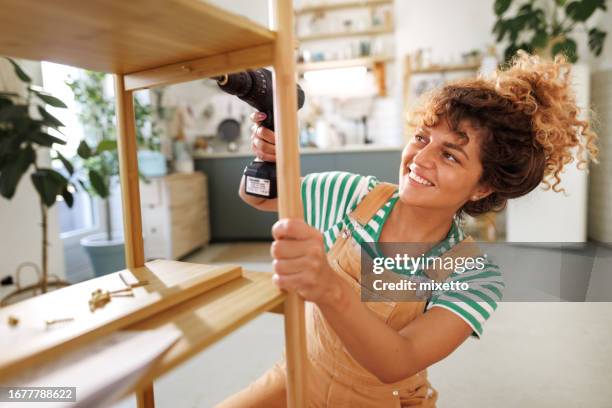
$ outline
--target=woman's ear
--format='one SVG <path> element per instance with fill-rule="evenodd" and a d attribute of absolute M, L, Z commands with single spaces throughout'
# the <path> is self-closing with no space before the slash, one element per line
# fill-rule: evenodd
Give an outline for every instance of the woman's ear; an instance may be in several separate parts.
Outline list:
<path fill-rule="evenodd" d="M 477 188 L 474 190 L 470 196 L 469 201 L 477 201 L 486 197 L 492 193 L 493 193 L 493 189 L 491 187 L 482 185 L 479 184 Z"/>

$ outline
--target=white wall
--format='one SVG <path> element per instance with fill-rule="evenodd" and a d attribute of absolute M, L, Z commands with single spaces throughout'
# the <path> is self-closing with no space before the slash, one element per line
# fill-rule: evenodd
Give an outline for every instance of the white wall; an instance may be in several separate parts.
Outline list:
<path fill-rule="evenodd" d="M 10 201 L 0 197 L 0 277 L 14 273 L 18 265 L 27 261 L 34 262 L 40 266 L 41 262 L 41 219 L 38 195 L 34 189 L 30 180 L 29 174 L 25 174 L 19 183 L 16 194 Z M 49 210 L 48 225 L 48 238 L 50 243 L 48 255 L 49 272 L 57 275 L 63 278 L 65 275 L 62 243 L 59 237 L 59 226 L 55 206 Z M 0 59 L 0 90 L 18 91 L 20 82 L 14 76 L 12 68 L 6 60 Z M 32 77 L 35 84 L 42 84 L 40 64 L 36 62 L 20 61 L 21 66 Z M 40 152 L 39 157 L 39 163 L 44 166 L 49 166 L 49 152 Z M 22 284 L 32 283 L 31 279 L 27 279 Z"/>

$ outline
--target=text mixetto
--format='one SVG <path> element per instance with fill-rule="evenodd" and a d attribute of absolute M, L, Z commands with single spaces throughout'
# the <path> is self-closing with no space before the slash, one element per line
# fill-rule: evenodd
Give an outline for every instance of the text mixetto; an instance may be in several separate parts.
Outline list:
<path fill-rule="evenodd" d="M 467 291 L 470 285 L 466 282 L 459 282 L 455 281 L 447 282 L 437 282 L 433 280 L 421 282 L 416 282 L 405 279 L 395 282 L 386 282 L 380 279 L 372 281 L 372 288 L 377 291 L 425 291 L 423 292 L 431 291 Z"/>

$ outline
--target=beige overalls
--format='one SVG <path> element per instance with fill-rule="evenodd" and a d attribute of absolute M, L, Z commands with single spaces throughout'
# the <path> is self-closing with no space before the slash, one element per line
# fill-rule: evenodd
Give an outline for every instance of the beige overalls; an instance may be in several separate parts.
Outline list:
<path fill-rule="evenodd" d="M 357 408 L 415 407 L 424 408 L 435 407 L 437 393 L 428 383 L 426 370 L 393 384 L 384 384 L 354 360 L 315 304 L 306 301 L 306 330 L 308 354 L 310 364 L 307 379 L 309 407 L 346 407 Z M 258 407 L 263 408 L 286 407 L 285 375 L 286 365 L 283 359 L 243 390 L 221 403 L 218 408 Z M 356 296 L 360 296 L 360 272 L 361 264 L 359 244 L 353 239 L 349 229 L 344 229 L 327 254 L 329 263 L 337 273 L 349 282 Z M 364 302 L 377 316 L 397 332 L 424 312 L 425 300 L 405 302 Z M 387 183 L 380 183 L 370 192 L 350 215 L 356 221 L 364 227 L 372 217 L 387 201 L 398 187 Z M 450 273 L 425 271 L 429 278 L 443 282 Z M 458 244 L 446 252 L 444 256 L 457 256 L 449 253 L 462 245 Z"/>

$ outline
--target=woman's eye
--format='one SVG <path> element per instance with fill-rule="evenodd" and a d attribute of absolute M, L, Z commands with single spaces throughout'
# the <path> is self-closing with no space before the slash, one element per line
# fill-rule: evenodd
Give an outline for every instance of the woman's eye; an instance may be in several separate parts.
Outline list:
<path fill-rule="evenodd" d="M 458 160 L 451 154 L 447 152 L 444 152 L 442 156 L 448 160 L 453 161 L 458 163 Z"/>
<path fill-rule="evenodd" d="M 415 135 L 414 138 L 417 142 L 423 143 L 424 141 L 424 137 L 420 135 Z"/>

